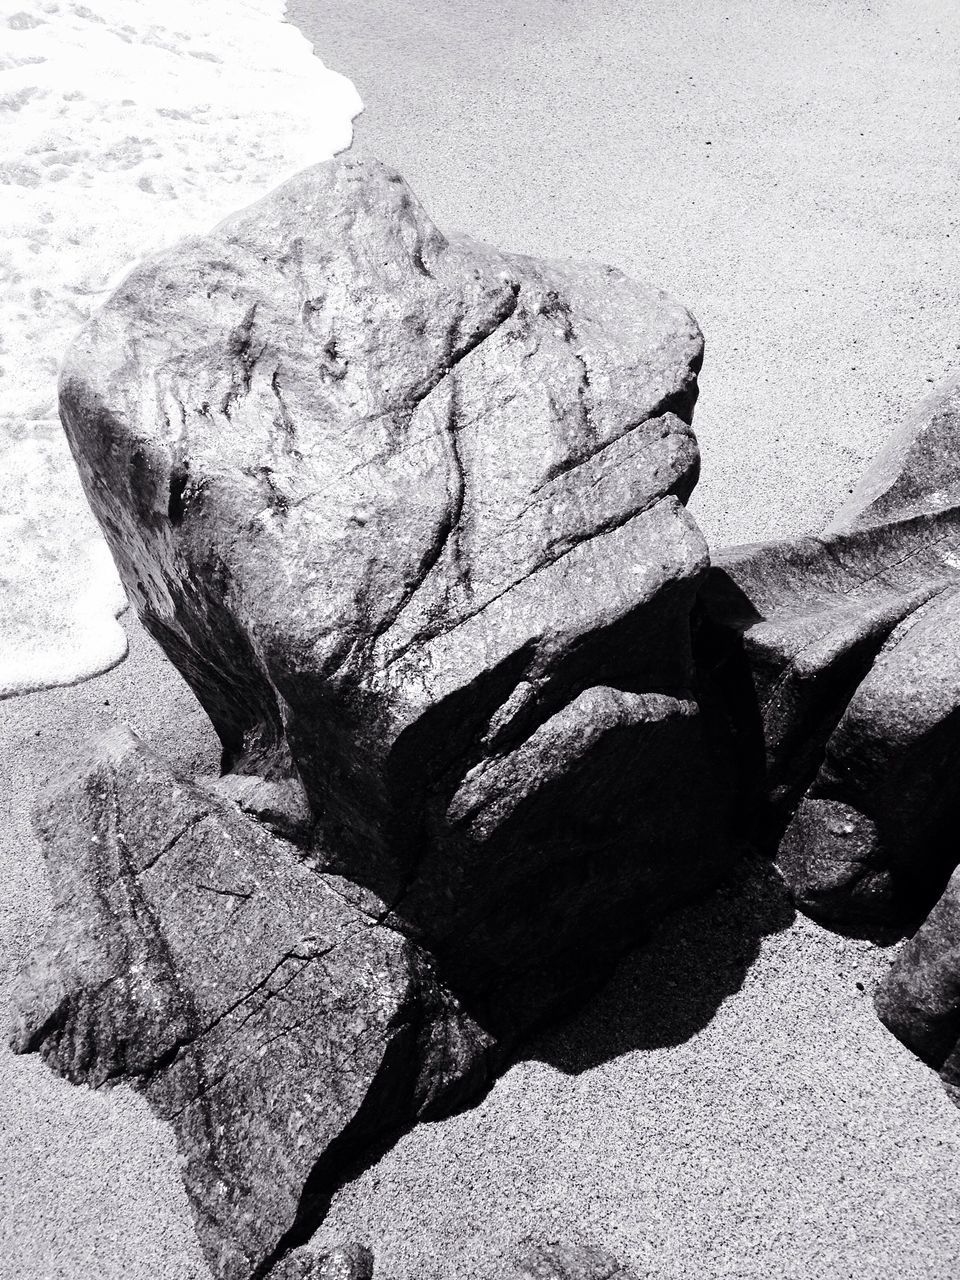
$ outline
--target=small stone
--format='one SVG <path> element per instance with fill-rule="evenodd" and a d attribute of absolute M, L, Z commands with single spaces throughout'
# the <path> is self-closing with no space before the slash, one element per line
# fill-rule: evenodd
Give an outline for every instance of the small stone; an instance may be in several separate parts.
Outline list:
<path fill-rule="evenodd" d="M 952 876 L 938 901 L 914 935 L 901 948 L 874 996 L 879 1017 L 905 1045 L 941 1074 L 946 1084 L 960 1087 L 960 872 L 959 868 Z"/>
<path fill-rule="evenodd" d="M 513 1254 L 499 1263 L 489 1275 L 489 1280 L 637 1280 L 636 1276 L 605 1251 L 590 1245 L 526 1240 L 517 1247 Z"/>
<path fill-rule="evenodd" d="M 286 1255 L 269 1273 L 267 1280 L 373 1280 L 374 1270 L 374 1255 L 369 1249 L 359 1243 L 353 1243 L 325 1252 L 314 1251 L 310 1246 L 302 1247 Z"/>

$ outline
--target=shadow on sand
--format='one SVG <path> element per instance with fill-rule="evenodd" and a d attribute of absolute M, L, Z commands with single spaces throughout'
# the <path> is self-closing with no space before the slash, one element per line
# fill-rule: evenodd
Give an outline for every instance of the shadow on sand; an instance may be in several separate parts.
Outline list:
<path fill-rule="evenodd" d="M 758 956 L 762 937 L 789 928 L 796 914 L 777 871 L 766 861 L 748 855 L 713 896 L 682 908 L 665 919 L 643 946 L 624 957 L 606 985 L 576 1012 L 525 1044 L 513 1060 L 534 1059 L 547 1063 L 566 1073 L 575 1075 L 630 1052 L 680 1044 L 708 1025 L 724 999 L 739 990 L 750 967 Z"/>
<path fill-rule="evenodd" d="M 666 918 L 642 946 L 624 956 L 606 984 L 586 998 L 566 1017 L 523 1041 L 474 1095 L 436 1120 L 476 1106 L 504 1072 L 520 1060 L 539 1060 L 573 1076 L 630 1052 L 680 1044 L 707 1026 L 725 998 L 739 990 L 765 936 L 788 928 L 796 915 L 780 877 L 770 863 L 752 854 L 744 856 L 720 887 L 708 898 L 682 907 Z M 313 1172 L 304 1193 L 301 1213 L 270 1261 L 276 1260 L 285 1250 L 306 1243 L 326 1215 L 336 1191 L 376 1164 L 413 1125 L 407 1125 L 354 1147 L 350 1133 L 334 1146 Z"/>

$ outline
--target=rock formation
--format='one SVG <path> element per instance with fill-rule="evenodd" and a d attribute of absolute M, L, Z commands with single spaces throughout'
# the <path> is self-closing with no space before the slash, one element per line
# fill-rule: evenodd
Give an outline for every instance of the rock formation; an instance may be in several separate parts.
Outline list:
<path fill-rule="evenodd" d="M 921 403 L 884 450 L 823 536 L 722 550 L 700 597 L 698 647 L 708 702 L 736 744 L 742 821 L 778 846 L 776 859 L 797 904 L 815 918 L 835 927 L 882 937 L 918 930 L 900 951 L 874 999 L 883 1022 L 952 1086 L 960 1086 L 960 855 L 958 842 L 960 755 L 960 378 L 953 378 Z"/>
<path fill-rule="evenodd" d="M 395 172 L 349 158 L 306 171 L 248 210 L 136 269 L 75 341 L 61 373 L 61 416 L 91 504 L 141 619 L 194 689 L 223 742 L 223 777 L 208 787 L 178 776 L 129 734 L 111 737 L 47 803 L 38 820 L 57 900 L 48 942 L 24 977 L 16 1048 L 39 1051 L 58 1072 L 93 1085 L 129 1079 L 176 1129 L 203 1246 L 217 1274 L 237 1280 L 316 1261 L 295 1251 L 346 1160 L 414 1118 L 455 1105 L 477 1091 L 514 1038 L 585 989 L 668 908 L 714 885 L 731 859 L 722 824 L 723 772 L 697 700 L 689 615 L 708 564 L 705 544 L 683 505 L 697 478 L 698 450 L 690 428 L 703 340 L 685 309 L 607 267 L 537 262 L 439 233 Z"/>
<path fill-rule="evenodd" d="M 779 843 L 778 862 L 800 908 L 826 923 L 860 931 L 907 927 L 935 901 L 960 856 L 955 837 L 960 801 L 954 783 L 960 769 L 960 380 L 952 381 L 923 402 L 867 474 L 829 529 L 821 536 L 721 550 L 702 594 L 699 642 L 703 666 L 738 744 L 744 813 L 766 810 L 767 829 Z"/>
<path fill-rule="evenodd" d="M 80 334 L 62 369 L 60 413 L 87 492 L 140 618 L 193 688 L 223 742 L 223 777 L 183 778 L 129 733 L 117 730 L 41 806 L 38 822 L 56 901 L 47 941 L 23 975 L 14 1043 L 78 1083 L 131 1082 L 175 1129 L 201 1241 L 215 1273 L 230 1280 L 365 1280 L 373 1261 L 359 1245 L 323 1255 L 302 1247 L 346 1165 L 420 1117 L 440 1114 L 478 1094 L 518 1037 L 586 989 L 670 907 L 715 885 L 731 862 L 731 795 L 743 829 L 770 842 L 799 905 L 824 922 L 873 932 L 928 916 L 877 996 L 881 1017 L 950 1081 L 960 1081 L 960 963 L 955 781 L 960 760 L 960 381 L 924 402 L 824 535 L 722 551 L 713 566 L 684 502 L 697 479 L 698 451 L 690 426 L 703 340 L 684 308 L 606 267 L 540 262 L 439 233 L 395 172 L 350 158 L 308 170 L 217 228 L 139 266 Z M 502 1280 L 629 1280 L 607 1255 L 557 1245 L 520 1251 Z"/>
<path fill-rule="evenodd" d="M 700 331 L 684 308 L 608 268 L 537 262 L 440 235 L 397 175 L 379 165 L 344 159 L 309 170 L 213 231 L 137 268 L 75 342 L 61 376 L 61 413 L 85 486 L 141 618 L 194 688 L 223 741 L 225 786 L 238 802 L 384 904 L 390 921 L 435 951 L 450 981 L 493 1019 L 484 996 L 543 966 L 544 948 L 576 956 L 592 933 L 613 937 L 714 879 L 725 858 L 714 824 L 716 782 L 693 691 L 688 615 L 708 560 L 704 542 L 682 504 L 696 480 L 699 452 L 689 426 L 702 350 Z"/>
<path fill-rule="evenodd" d="M 461 1010 L 437 978 L 432 960 L 415 945 L 347 903 L 337 883 L 307 867 L 279 840 L 229 802 L 177 775 L 127 731 L 117 730 L 101 742 L 92 759 L 50 796 L 38 822 L 54 896 L 54 915 L 43 949 L 22 975 L 15 1050 L 40 1052 L 49 1066 L 76 1083 L 130 1082 L 173 1127 L 185 1160 L 183 1175 L 202 1244 L 216 1274 L 236 1280 L 255 1274 L 328 1187 L 339 1162 L 390 1130 L 457 1101 L 482 1083 L 490 1040 Z"/>

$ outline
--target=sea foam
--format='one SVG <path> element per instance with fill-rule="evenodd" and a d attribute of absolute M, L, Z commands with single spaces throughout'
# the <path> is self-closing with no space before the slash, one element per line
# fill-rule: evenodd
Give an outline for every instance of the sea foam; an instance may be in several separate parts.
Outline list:
<path fill-rule="evenodd" d="M 326 69 L 297 30 L 283 21 L 283 0 L 91 0 L 85 4 L 54 0 L 0 0 L 0 460 L 5 484 L 0 516 L 0 697 L 89 678 L 119 661 L 126 652 L 125 634 L 117 619 L 126 604 L 116 571 L 88 507 L 56 416 L 56 380 L 60 359 L 71 336 L 139 258 L 191 232 L 202 231 L 306 165 L 328 158 L 351 143 L 353 118 L 363 107 L 350 81 Z"/>

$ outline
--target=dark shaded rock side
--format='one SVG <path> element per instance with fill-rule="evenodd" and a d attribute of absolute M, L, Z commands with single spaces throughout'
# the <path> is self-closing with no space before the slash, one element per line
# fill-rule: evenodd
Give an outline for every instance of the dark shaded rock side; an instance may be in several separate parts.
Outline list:
<path fill-rule="evenodd" d="M 881 983 L 875 995 L 875 1004 L 881 1020 L 909 1048 L 938 1072 L 945 1083 L 956 1091 L 960 1090 L 960 869 L 952 875 L 941 897 L 915 935 L 902 946 L 890 970 Z M 953 1092 L 954 1100 L 960 1102 L 960 1093 Z"/>
<path fill-rule="evenodd" d="M 960 380 L 954 379 L 923 402 L 870 470 L 825 534 L 720 551 L 701 594 L 698 639 L 701 670 L 715 716 L 726 722 L 738 748 L 742 812 L 748 822 L 762 812 L 763 836 L 779 844 L 778 863 L 799 907 L 826 924 L 874 935 L 914 926 L 937 898 L 960 855 L 955 838 L 960 807 L 955 783 L 960 770 Z"/>
<path fill-rule="evenodd" d="M 464 1014 L 436 977 L 433 962 L 415 944 L 350 905 L 333 882 L 298 862 L 293 849 L 220 797 L 178 775 L 127 732 L 118 730 L 101 742 L 91 760 L 52 793 L 38 821 L 54 897 L 54 914 L 43 948 L 21 975 L 14 1049 L 40 1053 L 50 1066 L 73 1082 L 100 1087 L 118 1079 L 132 1083 L 172 1126 L 184 1157 L 182 1173 L 204 1250 L 216 1275 L 239 1280 L 260 1274 L 305 1220 L 344 1160 L 375 1139 L 418 1117 L 451 1107 L 483 1085 L 490 1039 Z"/>

